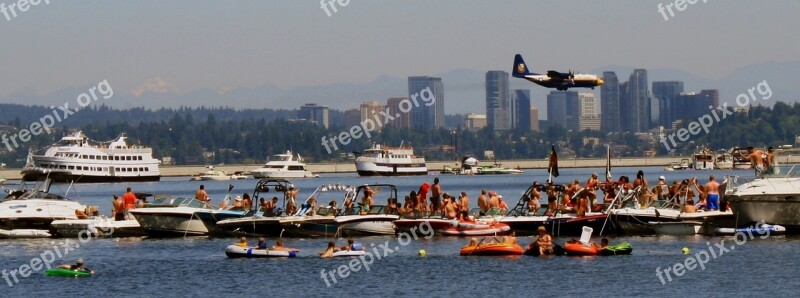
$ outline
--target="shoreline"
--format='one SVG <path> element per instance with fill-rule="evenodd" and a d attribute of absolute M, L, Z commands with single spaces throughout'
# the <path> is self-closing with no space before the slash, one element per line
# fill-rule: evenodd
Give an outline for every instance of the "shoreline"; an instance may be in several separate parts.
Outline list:
<path fill-rule="evenodd" d="M 637 157 L 635 158 L 612 158 L 611 163 L 612 167 L 637 167 L 666 166 L 671 162 L 679 162 L 683 159 L 691 159 L 691 157 L 659 157 L 647 158 Z M 354 161 L 334 163 L 308 163 L 306 168 L 316 174 L 335 173 L 356 173 Z M 207 171 L 206 167 L 202 165 L 188 165 L 184 166 L 160 166 L 162 177 L 173 177 L 190 176 Z M 559 168 L 600 168 L 605 167 L 606 161 L 604 157 L 600 159 L 559 159 Z M 509 168 L 532 169 L 546 169 L 549 161 L 545 159 L 538 160 L 497 160 L 504 167 Z M 235 165 L 215 165 L 214 168 L 231 174 L 237 171 L 249 171 L 262 167 L 264 164 L 239 164 Z M 432 161 L 427 163 L 429 171 L 440 171 L 447 165 L 457 168 L 458 162 L 452 161 Z M 10 180 L 17 180 L 21 178 L 20 168 L 0 170 L 0 177 Z M 778 161 L 782 163 L 800 163 L 800 156 L 781 156 Z M 491 161 L 483 161 L 478 166 L 493 165 Z"/>

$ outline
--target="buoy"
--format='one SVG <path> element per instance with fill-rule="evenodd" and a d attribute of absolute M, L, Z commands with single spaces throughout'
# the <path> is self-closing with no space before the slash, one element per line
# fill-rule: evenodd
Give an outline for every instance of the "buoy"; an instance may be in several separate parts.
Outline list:
<path fill-rule="evenodd" d="M 420 249 L 419 252 L 419 256 L 423 256 L 423 258 L 426 254 L 426 251 L 424 249 Z"/>
<path fill-rule="evenodd" d="M 683 247 L 685 248 L 681 248 L 683 249 L 681 250 L 683 254 L 688 254 L 690 253 L 690 249 L 687 247 Z"/>

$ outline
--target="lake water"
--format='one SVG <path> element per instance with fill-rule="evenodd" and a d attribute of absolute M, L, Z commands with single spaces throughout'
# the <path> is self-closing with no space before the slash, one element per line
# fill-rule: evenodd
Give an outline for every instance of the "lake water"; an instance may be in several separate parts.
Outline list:
<path fill-rule="evenodd" d="M 32 296 L 223 296 L 319 296 L 323 297 L 370 296 L 396 296 L 435 297 L 484 296 L 688 296 L 721 297 L 758 295 L 795 296 L 800 282 L 794 275 L 798 263 L 794 257 L 800 252 L 800 236 L 778 236 L 735 243 L 733 237 L 671 237 L 665 236 L 612 238 L 611 243 L 629 241 L 634 249 L 632 255 L 608 257 L 463 257 L 458 255 L 460 247 L 467 243 L 468 239 L 437 237 L 426 239 L 420 235 L 419 239 L 401 243 L 395 237 L 369 237 L 357 239 L 382 257 L 372 261 L 367 271 L 360 259 L 320 259 L 315 256 L 332 239 L 286 239 L 287 245 L 302 250 L 296 259 L 228 259 L 224 253 L 225 247 L 236 239 L 200 237 L 161 239 L 134 238 L 94 239 L 69 252 L 56 263 L 69 263 L 82 256 L 87 266 L 98 272 L 96 276 L 82 279 L 45 277 L 43 271 L 35 272 L 26 278 L 0 280 L 0 297 Z M 545 170 L 528 170 L 526 174 L 509 176 L 440 176 L 444 191 L 452 193 L 467 191 L 474 206 L 479 190 L 485 188 L 502 193 L 512 207 L 532 180 L 546 181 Z M 37 240 L 0 240 L 0 268 L 9 272 L 63 243 L 66 239 L 41 239 Z M 319 184 L 332 183 L 356 184 L 373 183 L 390 183 L 398 185 L 401 197 L 434 177 L 365 178 L 337 174 L 315 179 L 292 179 L 305 199 Z M 90 205 L 98 205 L 106 215 L 111 208 L 111 194 L 123 194 L 126 184 L 77 185 L 69 197 Z M 130 183 L 134 191 L 190 196 L 201 183 L 181 178 L 167 178 L 160 183 Z M 663 270 L 694 256 L 711 255 L 709 245 L 717 258 L 709 258 L 704 267 L 682 272 L 681 276 Z M 645 175 L 652 184 L 659 175 L 665 175 L 669 181 L 697 176 L 703 182 L 711 172 L 662 172 L 662 168 L 646 168 Z M 593 171 L 603 176 L 603 169 L 563 169 L 556 183 L 579 179 L 584 182 Z M 226 195 L 229 182 L 202 182 L 216 203 Z M 235 193 L 251 192 L 256 180 L 232 181 Z M 351 263 L 358 263 L 359 272 L 334 272 L 335 283 L 329 273 Z M 634 178 L 637 168 L 614 169 L 614 176 L 626 175 Z M 736 174 L 746 177 L 753 176 L 751 171 L 714 171 L 714 175 Z M 518 241 L 524 246 L 535 239 L 521 236 Z M 55 193 L 66 190 L 64 184 L 52 188 Z M 727 250 L 720 255 L 716 244 L 722 244 Z M 688 256 L 680 252 L 685 246 L 691 250 Z M 422 248 L 428 253 L 423 257 L 417 254 Z M 571 238 L 556 238 L 559 244 Z M 338 245 L 344 245 L 344 239 L 338 239 Z M 70 240 L 73 247 L 80 242 Z"/>

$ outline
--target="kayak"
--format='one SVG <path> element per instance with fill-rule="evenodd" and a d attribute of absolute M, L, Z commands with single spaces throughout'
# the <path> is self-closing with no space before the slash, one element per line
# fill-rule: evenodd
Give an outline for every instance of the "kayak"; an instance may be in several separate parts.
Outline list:
<path fill-rule="evenodd" d="M 538 244 L 535 242 L 526 247 L 524 254 L 526 255 L 533 256 L 539 256 L 540 252 Z M 564 249 L 563 247 L 559 245 L 554 243 L 553 246 L 553 253 L 548 255 L 563 255 L 565 254 Z"/>
<path fill-rule="evenodd" d="M 266 258 L 287 257 L 289 258 L 296 257 L 297 252 L 293 251 L 277 250 L 259 249 L 252 247 L 245 248 L 237 245 L 229 245 L 225 250 L 226 256 L 230 258 Z"/>
<path fill-rule="evenodd" d="M 504 223 L 479 223 L 462 221 L 453 224 L 449 227 L 441 229 L 435 232 L 447 236 L 497 236 L 509 234 L 511 230 L 510 226 Z"/>
<path fill-rule="evenodd" d="M 784 234 L 786 231 L 786 227 L 779 225 L 773 225 L 765 224 L 757 227 L 737 228 L 739 229 L 729 228 L 719 228 L 715 229 L 715 233 L 721 235 L 733 235 L 737 233 L 741 233 L 749 235 L 751 234 L 756 235 L 773 235 Z"/>
<path fill-rule="evenodd" d="M 520 246 L 516 244 L 500 243 L 487 243 L 474 246 L 467 245 L 461 248 L 460 253 L 461 256 L 467 256 L 471 255 L 480 256 L 496 256 L 519 255 L 523 254 L 523 250 Z"/>
<path fill-rule="evenodd" d="M 579 241 L 573 240 L 565 243 L 564 248 L 566 254 L 574 256 L 593 256 L 598 255 L 599 252 L 596 244 L 592 242 L 585 244 Z"/>
<path fill-rule="evenodd" d="M 632 253 L 632 248 L 630 244 L 626 242 L 616 244 L 607 246 L 598 250 L 598 254 L 602 256 L 621 255 L 628 255 Z"/>
<path fill-rule="evenodd" d="M 91 271 L 77 270 L 58 268 L 52 268 L 45 271 L 45 275 L 48 276 L 52 276 L 75 277 L 88 277 L 92 275 Z"/>

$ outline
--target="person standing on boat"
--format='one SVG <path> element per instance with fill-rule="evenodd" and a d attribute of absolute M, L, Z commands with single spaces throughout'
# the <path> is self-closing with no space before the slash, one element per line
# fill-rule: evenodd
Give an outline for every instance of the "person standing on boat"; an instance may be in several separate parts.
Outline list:
<path fill-rule="evenodd" d="M 208 205 L 210 202 L 210 198 L 209 198 L 207 193 L 205 190 L 204 185 L 201 184 L 195 194 L 195 199 Z"/>
<path fill-rule="evenodd" d="M 467 220 L 469 216 L 469 204 L 470 200 L 466 192 L 462 192 L 461 191 L 459 200 L 460 202 L 460 214 L 461 220 Z"/>
<path fill-rule="evenodd" d="M 373 198 L 374 192 L 371 188 L 367 186 L 364 190 L 364 194 L 360 203 L 362 206 L 361 214 L 367 214 L 374 202 Z"/>
<path fill-rule="evenodd" d="M 487 214 L 489 207 L 487 197 L 487 191 L 486 189 L 482 189 L 480 194 L 478 198 L 478 206 L 480 210 L 479 213 L 480 216 L 484 216 Z"/>
<path fill-rule="evenodd" d="M 136 201 L 137 200 L 136 195 L 131 191 L 133 190 L 129 187 L 128 187 L 125 194 L 123 195 L 124 209 L 125 214 L 126 218 L 131 218 L 128 216 L 130 210 L 135 209 Z"/>
<path fill-rule="evenodd" d="M 116 222 L 117 221 L 121 221 L 125 220 L 125 205 L 122 199 L 116 195 L 113 195 L 114 200 L 113 201 L 113 207 L 112 214 Z"/>
<path fill-rule="evenodd" d="M 755 150 L 752 146 L 747 148 L 749 155 L 743 159 L 750 161 L 755 173 L 756 178 L 763 178 L 764 173 L 766 168 L 765 169 L 763 154 L 764 154 L 762 150 Z"/>
<path fill-rule="evenodd" d="M 288 200 L 286 204 L 286 214 L 294 214 L 297 210 L 296 196 L 298 195 L 299 191 L 299 189 L 293 187 L 295 186 L 291 185 L 290 184 L 289 189 L 286 193 L 287 197 L 288 195 Z"/>
<path fill-rule="evenodd" d="M 528 212 L 534 214 L 536 213 L 541 206 L 540 205 L 539 201 L 541 198 L 541 194 L 539 190 L 540 185 L 539 185 L 538 181 L 534 181 L 532 186 L 528 203 Z"/>
<path fill-rule="evenodd" d="M 706 194 L 706 198 L 707 208 L 712 211 L 719 210 L 719 183 L 715 181 L 715 176 L 711 175 L 709 178 L 709 182 L 705 184 L 704 190 Z"/>
<path fill-rule="evenodd" d="M 777 156 L 777 152 L 775 151 L 773 147 L 768 147 L 766 165 L 767 163 L 767 173 L 771 174 L 776 175 L 780 174 L 780 170 L 778 166 Z"/>
<path fill-rule="evenodd" d="M 434 180 L 434 183 L 431 188 L 431 211 L 437 211 L 441 209 L 442 209 L 441 203 L 441 199 L 442 191 L 441 186 L 439 183 L 439 179 L 437 176 Z"/>
<path fill-rule="evenodd" d="M 418 195 L 418 205 L 422 212 L 428 211 L 427 208 L 428 208 L 427 201 L 427 196 L 430 189 L 430 186 L 428 182 L 423 182 L 425 183 L 422 183 L 417 193 Z"/>

